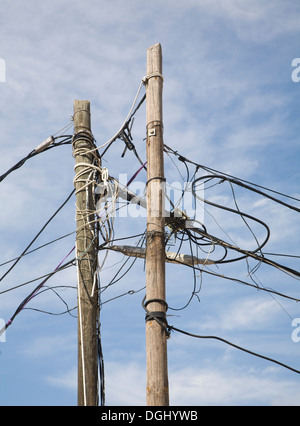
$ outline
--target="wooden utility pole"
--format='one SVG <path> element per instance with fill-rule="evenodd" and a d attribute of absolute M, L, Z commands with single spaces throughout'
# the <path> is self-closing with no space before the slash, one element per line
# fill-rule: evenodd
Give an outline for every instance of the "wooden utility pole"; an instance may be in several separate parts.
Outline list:
<path fill-rule="evenodd" d="M 93 200 L 92 188 L 89 184 L 92 169 L 88 168 L 93 162 L 93 155 L 90 151 L 94 146 L 91 130 L 90 109 L 90 102 L 74 100 L 74 127 L 73 154 L 75 158 L 75 176 L 74 183 L 76 191 L 76 220 L 77 224 L 76 247 L 77 270 L 78 276 L 78 406 L 93 406 L 98 405 L 98 395 L 97 384 L 98 380 L 97 367 L 97 321 L 98 313 L 97 290 L 93 286 L 97 263 L 97 257 L 95 235 L 95 227 L 93 221 L 95 208 Z"/>
<path fill-rule="evenodd" d="M 166 308 L 165 295 L 165 236 L 164 199 L 165 195 L 164 186 L 163 137 L 163 119 L 162 96 L 163 83 L 162 68 L 162 51 L 160 43 L 147 48 L 147 73 L 145 81 L 146 91 L 147 126 L 146 130 L 147 134 L 147 232 L 146 255 L 146 308 L 148 313 L 146 317 L 147 389 L 147 406 L 169 406 L 169 401 L 167 354 L 167 336 L 164 328 Z"/>

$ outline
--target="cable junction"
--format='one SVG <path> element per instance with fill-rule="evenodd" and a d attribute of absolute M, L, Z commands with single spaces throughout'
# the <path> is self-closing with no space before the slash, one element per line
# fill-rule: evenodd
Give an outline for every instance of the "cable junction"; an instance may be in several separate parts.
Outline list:
<path fill-rule="evenodd" d="M 268 293 L 273 297 L 282 297 L 298 303 L 300 297 L 295 297 L 264 286 L 258 282 L 255 275 L 262 264 L 284 273 L 294 279 L 300 280 L 300 272 L 296 269 L 273 260 L 269 256 L 279 256 L 294 258 L 299 258 L 300 254 L 271 253 L 267 248 L 272 236 L 272 231 L 269 225 L 262 220 L 239 208 L 235 191 L 237 187 L 249 194 L 265 198 L 295 213 L 300 212 L 298 204 L 300 199 L 284 193 L 250 182 L 203 165 L 187 158 L 168 146 L 164 145 L 165 152 L 171 160 L 185 184 L 180 194 L 172 198 L 165 190 L 165 200 L 169 207 L 165 212 L 165 228 L 155 232 L 163 233 L 165 238 L 165 259 L 167 263 L 175 264 L 190 268 L 193 274 L 193 286 L 188 299 L 184 306 L 180 308 L 169 307 L 165 302 L 157 299 L 143 300 L 142 305 L 146 312 L 145 321 L 157 321 L 166 332 L 168 338 L 173 331 L 201 339 L 216 339 L 235 348 L 285 367 L 299 375 L 300 371 L 273 359 L 256 353 L 216 336 L 206 336 L 190 333 L 168 324 L 166 313 L 168 309 L 179 310 L 186 309 L 194 298 L 198 299 L 204 274 L 252 287 Z M 76 203 L 76 214 L 82 225 L 75 231 L 82 240 L 88 234 L 92 236 L 81 252 L 76 249 L 75 258 L 65 263 L 75 247 L 68 253 L 54 270 L 42 277 L 1 290 L 0 294 L 15 290 L 36 280 L 43 279 L 24 299 L 0 331 L 0 335 L 11 325 L 17 315 L 27 308 L 31 301 L 44 291 L 55 288 L 44 285 L 57 273 L 70 266 L 85 264 L 95 267 L 93 287 L 89 295 L 91 299 L 96 297 L 100 312 L 104 304 L 112 301 L 119 297 L 140 292 L 144 287 L 119 294 L 103 302 L 101 296 L 125 277 L 134 265 L 137 258 L 146 259 L 147 241 L 154 236 L 146 231 L 117 238 L 115 234 L 115 213 L 125 205 L 135 204 L 147 210 L 146 197 L 137 195 L 129 187 L 139 174 L 147 169 L 147 162 L 142 160 L 133 137 L 134 118 L 136 113 L 145 100 L 146 95 L 137 103 L 143 85 L 147 84 L 150 78 L 162 77 L 155 72 L 141 81 L 131 107 L 119 130 L 107 141 L 99 145 L 91 132 L 86 129 L 82 129 L 71 135 L 64 134 L 72 124 L 46 139 L 8 170 L 0 176 L 1 182 L 31 159 L 54 148 L 72 144 L 74 157 L 79 156 L 83 159 L 75 164 L 74 189 L 52 215 L 19 256 L 0 265 L 13 262 L 12 266 L 0 277 L 0 283 L 14 269 L 22 258 L 38 249 L 29 250 L 48 225 L 53 220 L 72 197 L 82 192 L 86 193 L 87 205 L 83 206 Z M 212 219 L 227 237 L 222 238 L 208 225 L 187 214 L 181 204 L 186 194 L 190 195 L 196 205 L 197 201 L 201 202 L 207 212 L 215 209 L 225 215 L 233 215 L 235 219 L 239 218 L 254 242 L 255 248 L 240 247 L 228 233 L 224 225 L 220 226 L 215 215 L 211 214 Z M 109 168 L 102 166 L 102 159 L 116 140 L 121 140 L 124 144 L 121 158 L 133 154 L 139 162 L 139 167 L 131 176 L 126 185 L 122 185 L 110 172 Z M 221 201 L 217 203 L 213 197 L 199 196 L 197 189 L 208 184 L 210 190 L 228 185 L 231 195 L 231 207 Z M 97 322 L 97 337 L 99 373 L 99 391 L 101 405 L 105 405 L 104 364 L 101 340 L 100 318 Z M 113 265 L 114 274 L 107 286 L 100 282 L 100 273 L 106 268 L 108 256 L 112 252 L 118 252 L 126 256 L 125 260 L 119 261 L 120 266 Z M 218 269 L 227 264 L 239 264 L 244 261 L 247 267 L 247 275 L 251 282 L 222 274 Z M 146 130 L 148 137 L 153 136 L 162 122 L 152 122 Z M 154 302 L 160 304 L 161 310 L 148 311 L 147 307 Z M 91 250 L 97 251 L 97 265 L 91 265 Z M 162 185 L 172 188 L 164 178 L 152 177 L 163 181 Z M 144 176 L 145 192 L 150 181 Z M 139 239 L 135 245 L 126 244 L 130 240 Z M 77 308 L 80 323 L 81 308 L 80 303 Z M 253 261 L 257 264 L 251 270 L 249 261 Z M 71 311 L 66 303 L 65 314 Z M 261 236 L 255 235 L 258 227 Z M 86 158 L 92 159 L 87 164 Z M 176 247 L 170 252 L 172 245 Z M 118 244 L 121 240 L 125 244 Z"/>

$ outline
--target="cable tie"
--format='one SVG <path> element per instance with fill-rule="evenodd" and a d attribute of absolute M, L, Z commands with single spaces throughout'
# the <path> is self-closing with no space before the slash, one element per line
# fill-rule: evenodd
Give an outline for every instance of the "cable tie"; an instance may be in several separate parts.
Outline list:
<path fill-rule="evenodd" d="M 165 312 L 159 311 L 154 311 L 148 312 L 148 310 L 145 316 L 145 322 L 151 321 L 155 320 L 161 327 L 165 332 L 166 338 L 168 339 L 170 338 L 170 334 L 168 322 L 167 321 Z"/>
<path fill-rule="evenodd" d="M 145 84 L 147 84 L 149 80 L 150 79 L 155 77 L 159 77 L 164 81 L 163 75 L 162 74 L 158 72 L 153 72 L 155 73 L 151 73 L 144 77 L 143 76 L 142 82 Z"/>
<path fill-rule="evenodd" d="M 166 182 L 166 178 L 158 176 L 157 177 L 153 177 L 148 180 L 147 179 L 146 186 L 147 186 L 150 181 L 155 180 L 157 179 L 162 181 L 165 182 Z"/>
<path fill-rule="evenodd" d="M 54 143 L 54 138 L 55 137 L 51 136 L 48 138 L 40 144 L 35 148 L 35 153 L 39 153 L 46 149 L 49 146 L 53 143 Z"/>
<path fill-rule="evenodd" d="M 74 116 L 78 113 L 83 111 L 89 114 L 90 116 L 91 114 L 90 110 L 83 108 L 79 108 L 81 109 L 76 110 L 72 116 L 71 117 L 73 120 L 74 122 Z"/>
<path fill-rule="evenodd" d="M 156 126 L 160 126 L 163 127 L 163 122 L 160 120 L 151 120 L 153 121 L 149 121 L 146 126 L 146 129 L 148 129 L 148 127 L 152 126 L 152 127 Z"/>
<path fill-rule="evenodd" d="M 153 302 L 160 303 L 165 306 L 167 312 L 168 308 L 168 306 L 167 302 L 162 299 L 154 298 L 155 299 L 150 299 L 145 301 L 144 303 L 143 301 L 143 306 L 146 311 L 147 312 L 148 312 L 146 308 L 147 308 L 148 304 L 153 303 Z"/>
<path fill-rule="evenodd" d="M 150 311 L 152 312 L 147 312 L 145 316 L 145 320 L 146 322 L 154 320 L 158 320 L 157 319 L 162 321 L 166 324 L 167 324 L 166 315 L 164 312 L 160 311 Z"/>

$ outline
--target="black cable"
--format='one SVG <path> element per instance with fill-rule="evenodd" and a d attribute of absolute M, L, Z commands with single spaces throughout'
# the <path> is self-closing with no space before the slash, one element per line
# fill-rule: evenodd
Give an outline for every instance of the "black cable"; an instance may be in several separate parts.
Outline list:
<path fill-rule="evenodd" d="M 68 309 L 62 312 L 56 313 L 39 309 L 37 308 L 23 308 L 23 310 L 30 310 L 35 311 L 41 313 L 42 313 L 53 316 L 60 316 L 64 315 L 68 313 L 71 316 L 75 318 L 77 317 L 73 315 L 72 316 L 71 311 L 72 311 L 78 308 L 76 306 L 72 308 L 66 308 Z"/>
<path fill-rule="evenodd" d="M 219 274 L 215 272 L 213 272 L 207 269 L 196 267 L 198 266 L 193 266 L 176 259 L 173 261 L 183 266 L 185 266 L 191 268 L 200 272 L 200 273 L 204 273 L 217 277 L 227 280 L 239 283 L 247 286 L 252 287 L 258 290 L 264 291 L 272 294 L 298 302 L 300 301 L 300 299 L 281 293 L 270 288 L 262 287 L 252 284 L 240 279 L 223 275 L 224 274 Z"/>
<path fill-rule="evenodd" d="M 227 247 L 228 248 L 238 252 L 244 254 L 243 258 L 244 257 L 248 256 L 254 259 L 275 267 L 281 270 L 286 273 L 291 274 L 298 278 L 300 278 L 300 272 L 294 269 L 288 267 L 277 262 L 271 260 L 263 256 L 260 256 L 255 253 L 255 251 L 248 251 L 235 246 L 228 243 L 210 234 L 206 234 L 205 232 L 198 230 L 197 231 L 197 232 L 204 236 L 205 236 L 216 244 Z M 225 260 L 226 261 L 216 262 L 214 263 L 223 263 L 230 262 Z M 234 261 L 237 259 L 233 259 L 230 261 Z"/>
<path fill-rule="evenodd" d="M 34 294 L 31 300 L 36 297 L 49 290 L 53 291 L 56 296 L 61 300 L 66 307 L 65 311 L 59 313 L 55 313 L 35 308 L 30 307 L 24 307 L 23 310 L 31 310 L 51 315 L 55 316 L 59 316 L 63 315 L 67 313 L 71 316 L 75 318 L 77 317 L 70 313 L 78 307 L 76 306 L 70 309 L 67 303 L 62 297 L 55 289 L 60 288 L 70 288 L 77 289 L 77 287 L 73 286 L 61 286 L 63 285 L 57 286 L 51 286 L 53 287 L 47 286 L 46 288 L 43 284 L 43 287 L 39 291 Z"/>
<path fill-rule="evenodd" d="M 227 243 L 207 233 L 196 230 L 204 240 L 199 242 L 192 234 L 188 235 L 199 248 L 205 240 L 209 244 L 219 245 L 228 250 L 234 250 L 244 255 L 238 258 L 230 259 L 223 258 L 221 261 L 214 263 L 225 263 L 234 262 L 245 258 L 247 262 L 249 257 L 253 258 L 259 262 L 256 268 L 262 263 L 266 263 L 279 269 L 286 273 L 291 274 L 298 278 L 300 275 L 299 271 L 265 258 L 265 253 L 261 252 L 268 240 L 270 235 L 270 230 L 267 224 L 255 217 L 247 214 L 240 211 L 237 205 L 233 188 L 233 183 L 264 196 L 289 208 L 300 213 L 300 209 L 271 196 L 260 190 L 251 187 L 251 185 L 279 194 L 298 201 L 300 200 L 258 185 L 236 178 L 218 171 L 219 174 L 212 174 L 201 177 L 193 181 L 192 190 L 194 197 L 200 198 L 195 193 L 195 186 L 198 181 L 205 180 L 220 179 L 220 184 L 227 180 L 231 186 L 235 203 L 237 208 L 234 210 L 224 206 L 218 205 L 207 200 L 201 200 L 211 205 L 240 215 L 254 237 L 258 246 L 256 250 L 250 251 L 241 249 L 233 245 Z M 248 224 L 245 218 L 255 221 L 262 225 L 267 230 L 267 235 L 263 243 L 259 245 L 256 236 Z M 198 168 L 202 168 L 207 171 L 211 172 L 215 170 L 203 166 L 187 159 L 165 145 L 166 148 L 178 157 L 178 159 L 184 163 L 189 162 L 193 164 Z M 243 182 L 248 182 L 248 186 Z M 250 271 L 250 276 L 253 271 Z M 260 251 L 260 257 L 258 254 Z"/>
<path fill-rule="evenodd" d="M 35 155 L 36 155 L 35 150 L 34 150 L 29 153 L 29 154 L 19 161 L 13 166 L 8 170 L 0 176 L 0 182 L 1 182 L 12 172 L 16 170 L 25 164 L 26 161 L 31 158 Z"/>
<path fill-rule="evenodd" d="M 270 237 L 270 230 L 267 224 L 261 220 L 253 216 L 246 213 L 242 212 L 238 209 L 234 209 L 214 203 L 206 199 L 203 199 L 198 196 L 195 191 L 195 186 L 197 182 L 203 179 L 203 177 L 202 177 L 195 179 L 192 184 L 192 192 L 194 196 L 198 199 L 199 199 L 205 203 L 217 208 L 222 209 L 229 212 L 240 215 L 245 222 L 245 217 L 260 224 L 261 225 L 265 228 L 267 234 L 263 243 L 259 244 L 258 243 L 258 247 L 251 253 L 257 253 L 255 252 L 261 251 L 268 241 Z M 244 256 L 237 259 L 240 260 L 246 256 Z M 223 263 L 227 262 L 229 262 L 224 260 Z"/>
<path fill-rule="evenodd" d="M 0 331 L 0 336 L 11 324 L 14 320 L 17 315 L 24 309 L 26 305 L 37 293 L 51 277 L 60 271 L 73 264 L 74 260 L 75 259 L 72 259 L 64 265 L 56 269 L 50 273 L 46 275 L 46 278 L 33 290 L 30 293 L 20 304 L 17 308 L 12 316 Z"/>
<path fill-rule="evenodd" d="M 129 236 L 117 238 L 112 239 L 103 243 L 99 245 L 98 249 L 101 250 L 106 250 L 106 248 L 105 246 L 110 243 L 117 241 L 125 240 L 133 238 L 141 237 L 141 236 L 145 235 L 145 232 L 142 233 Z"/>
<path fill-rule="evenodd" d="M 60 142 L 56 143 L 54 142 L 49 146 L 43 149 L 43 151 L 38 151 L 35 149 L 32 151 L 22 159 L 17 162 L 17 163 L 4 173 L 0 176 L 0 183 L 11 173 L 24 165 L 26 161 L 30 159 L 44 151 L 63 145 L 70 144 L 71 140 L 70 141 L 71 136 L 69 135 L 63 135 L 65 136 L 60 136 L 53 138 L 53 141 L 60 138 L 64 138 L 64 140 Z"/>
<path fill-rule="evenodd" d="M 105 384 L 104 363 L 104 358 L 103 354 L 101 337 L 100 326 L 100 321 L 97 328 L 97 345 L 98 365 L 98 369 L 100 389 L 99 388 L 100 398 L 100 406 L 105 406 Z"/>
<path fill-rule="evenodd" d="M 137 259 L 137 257 L 135 257 L 130 265 L 124 273 L 118 278 L 117 277 L 125 266 L 128 261 L 129 261 L 130 257 L 128 256 L 125 261 L 116 273 L 113 278 L 106 286 L 102 288 L 101 292 L 102 292 L 122 279 L 129 271 L 133 266 L 135 263 Z"/>
<path fill-rule="evenodd" d="M 263 287 L 257 286 L 259 285 L 249 283 L 243 280 L 237 278 L 225 276 L 226 275 L 216 273 L 206 269 L 202 269 L 195 267 L 195 269 L 197 269 L 203 273 L 207 273 L 207 274 L 227 280 L 235 282 L 251 287 L 255 288 L 257 290 L 263 291 L 291 300 L 298 302 L 300 301 L 300 299 L 299 298 L 295 298 L 291 296 L 281 293 L 270 288 Z"/>
<path fill-rule="evenodd" d="M 240 181 L 240 180 L 221 175 L 216 174 L 214 175 L 206 175 L 195 180 L 197 181 L 202 180 L 208 178 L 216 179 L 220 179 L 222 183 L 222 181 L 226 180 L 236 185 L 238 185 L 251 191 L 257 193 L 274 201 L 282 205 L 298 212 L 299 213 L 300 212 L 300 208 L 298 208 L 292 205 L 286 203 L 262 191 L 258 189 L 253 188 L 250 186 L 245 184 L 245 183 Z"/>
<path fill-rule="evenodd" d="M 128 119 L 124 124 L 122 128 L 121 128 L 119 132 L 110 142 L 105 148 L 103 152 L 102 152 L 100 156 L 103 157 L 108 150 L 114 142 L 118 139 L 122 139 L 122 136 L 124 129 L 127 129 L 130 123 L 134 116 L 145 100 L 146 98 L 146 94 L 145 94 L 135 109 L 131 114 Z M 134 153 L 141 164 L 143 165 L 143 164 L 137 153 L 133 144 L 132 143 Z"/>
<path fill-rule="evenodd" d="M 169 307 L 170 310 L 176 311 L 180 311 L 186 309 L 189 305 L 194 297 L 195 296 L 197 297 L 198 301 L 200 301 L 199 297 L 197 294 L 200 290 L 199 288 L 199 291 L 196 291 L 197 283 L 197 279 L 195 271 L 196 271 L 194 260 L 193 248 L 192 247 L 191 240 L 189 239 L 190 250 L 191 254 L 192 261 L 192 265 L 188 265 L 193 269 L 193 289 L 190 297 L 186 303 L 185 304 L 185 305 L 180 308 L 177 308 Z M 178 254 L 180 249 L 180 247 L 177 252 Z"/>
<path fill-rule="evenodd" d="M 117 278 L 120 273 L 130 259 L 130 258 L 128 255 L 127 257 L 119 269 L 109 283 L 104 287 L 101 288 L 103 289 L 99 292 L 101 293 L 107 289 L 109 287 L 113 285 L 122 279 L 130 270 L 133 266 L 137 260 L 137 257 L 135 257 L 130 265 L 124 273 L 118 278 Z M 141 235 L 143 236 L 142 237 L 138 243 L 137 246 L 142 245 L 145 237 L 145 233 Z"/>
<path fill-rule="evenodd" d="M 7 275 L 16 265 L 19 261 L 25 254 L 32 245 L 47 226 L 54 218 L 65 205 L 69 200 L 71 198 L 75 191 L 75 189 L 72 191 L 67 198 L 59 207 L 55 212 L 48 220 L 45 224 L 32 240 L 10 268 L 4 273 L 0 279 L 0 283 Z"/>
<path fill-rule="evenodd" d="M 272 256 L 278 256 L 294 258 L 300 258 L 300 256 L 298 255 L 283 254 L 279 253 L 273 253 L 265 252 L 262 254 Z"/>
<path fill-rule="evenodd" d="M 263 186 L 237 177 L 231 175 L 206 166 L 202 165 L 191 160 L 181 155 L 176 151 L 166 145 L 164 145 L 165 149 L 167 149 L 173 154 L 177 156 L 180 161 L 185 161 L 190 163 L 196 166 L 197 168 L 201 168 L 206 171 L 210 173 L 212 172 L 217 174 L 221 174 L 223 179 L 225 177 L 238 181 L 237 182 L 243 183 L 242 182 L 265 190 L 282 196 L 296 201 L 300 202 L 300 199 L 291 196 L 272 189 Z M 271 197 L 264 193 L 261 194 L 264 195 L 270 198 Z M 275 202 L 279 200 L 272 198 Z M 289 207 L 293 207 L 287 204 L 286 206 Z M 251 187 L 247 189 L 254 190 Z"/>
<path fill-rule="evenodd" d="M 46 278 L 51 275 L 53 275 L 54 272 L 53 271 L 51 272 L 38 277 L 22 283 L 8 289 L 1 291 L 0 290 L 0 295 L 3 294 L 8 293 L 6 292 L 12 291 L 23 286 L 25 286 L 41 279 Z M 64 265 L 60 267 L 57 271 L 60 271 L 64 269 L 74 265 L 74 263 L 76 260 L 76 258 L 72 258 L 74 259 L 70 261 Z"/>
<path fill-rule="evenodd" d="M 20 258 L 21 257 L 31 254 L 41 249 L 58 241 L 76 233 L 76 231 L 73 231 L 69 233 L 55 239 L 50 241 L 49 242 L 42 245 L 25 253 L 22 255 L 4 262 L 0 264 L 0 267 L 12 262 Z"/>
<path fill-rule="evenodd" d="M 277 364 L 294 372 L 300 375 L 300 371 L 281 362 L 266 356 L 257 353 L 249 350 L 233 343 L 220 337 L 216 336 L 209 336 L 197 335 L 177 328 L 173 326 L 168 326 L 166 330 L 170 332 L 173 330 L 179 332 L 188 336 L 203 339 L 214 339 L 225 343 L 235 348 L 255 356 L 266 360 Z"/>
<path fill-rule="evenodd" d="M 206 254 L 208 254 L 208 252 L 204 251 L 201 246 L 211 246 L 213 241 L 209 240 L 208 242 L 201 242 L 197 240 L 204 240 L 204 235 L 201 234 L 201 237 L 198 237 L 192 233 L 192 231 L 188 229 L 183 230 L 185 231 L 181 231 L 184 233 L 188 236 L 187 240 L 189 240 L 193 241 L 195 245 L 199 248 Z M 224 252 L 223 256 L 219 259 L 215 259 L 212 261 L 216 264 L 225 262 L 225 260 L 228 254 L 228 250 L 226 246 L 221 246 L 224 251 Z M 210 250 L 210 253 L 214 252 L 216 247 L 214 244 L 212 250 Z M 196 233 L 198 232 L 200 235 L 200 231 L 199 233 L 197 228 L 193 231 Z M 205 235 L 208 235 L 205 227 L 204 229 Z"/>
<path fill-rule="evenodd" d="M 137 293 L 145 289 L 146 287 L 147 286 L 143 286 L 143 287 L 137 290 L 129 290 L 126 292 L 113 297 L 102 302 L 101 300 L 101 307 L 105 304 L 115 300 L 122 297 L 129 295 L 132 295 Z"/>

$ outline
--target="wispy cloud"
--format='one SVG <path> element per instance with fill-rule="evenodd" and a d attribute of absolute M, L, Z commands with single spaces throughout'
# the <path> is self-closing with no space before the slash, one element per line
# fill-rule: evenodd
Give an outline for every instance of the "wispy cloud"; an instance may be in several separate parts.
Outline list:
<path fill-rule="evenodd" d="M 278 382 L 276 375 L 262 373 L 258 376 L 255 371 L 245 373 L 241 373 L 231 370 L 222 371 L 214 368 L 210 369 L 206 369 L 200 368 L 196 370 L 190 368 L 186 368 L 172 373 L 170 377 L 170 393 L 171 403 L 175 405 L 187 405 L 191 406 L 212 405 L 224 405 L 228 406 L 245 405 L 299 405 L 299 392 L 295 383 L 284 380 Z"/>
<path fill-rule="evenodd" d="M 278 314 L 278 308 L 273 300 L 264 299 L 259 301 L 257 298 L 252 298 L 247 297 L 245 300 L 241 299 L 229 305 L 227 305 L 223 312 L 219 311 L 213 318 L 207 318 L 203 325 L 204 329 L 211 330 L 218 330 L 218 332 L 229 330 L 260 330 L 263 323 L 265 328 L 266 327 L 276 320 L 275 319 Z"/>
<path fill-rule="evenodd" d="M 73 369 L 71 370 L 66 372 L 59 376 L 49 376 L 45 378 L 46 382 L 50 384 L 52 386 L 67 389 L 72 391 L 76 391 L 77 387 L 77 370 Z"/>
<path fill-rule="evenodd" d="M 227 405 L 266 405 L 272 406 L 299 405 L 299 391 L 296 382 L 285 380 L 278 380 L 276 369 L 268 368 L 259 373 L 253 369 L 242 373 L 231 369 L 221 370 L 213 367 L 193 369 L 189 367 L 183 368 L 179 367 L 169 373 L 170 406 L 184 406 Z M 145 370 L 139 363 L 121 363 L 109 362 L 104 365 L 107 373 L 105 377 L 106 406 L 146 406 Z M 73 391 L 77 389 L 77 371 L 71 370 L 59 376 L 45 378 L 51 386 L 63 388 Z"/>
<path fill-rule="evenodd" d="M 74 335 L 67 334 L 58 334 L 50 336 L 45 336 L 37 337 L 33 340 L 29 339 L 26 346 L 22 349 L 23 354 L 32 358 L 41 358 L 57 356 L 58 354 L 71 353 L 72 351 L 76 351 L 76 338 L 74 341 Z"/>

